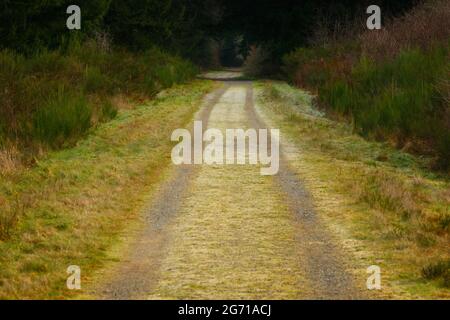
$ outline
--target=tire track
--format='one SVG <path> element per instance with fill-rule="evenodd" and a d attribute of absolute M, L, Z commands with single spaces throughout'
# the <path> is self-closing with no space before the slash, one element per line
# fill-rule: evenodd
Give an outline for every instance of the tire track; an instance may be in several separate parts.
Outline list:
<path fill-rule="evenodd" d="M 337 246 L 328 233 L 326 228 L 320 220 L 315 211 L 312 199 L 305 187 L 295 172 L 290 169 L 289 165 L 284 153 L 282 144 L 280 142 L 280 168 L 278 174 L 275 178 L 279 187 L 283 192 L 291 211 L 295 215 L 297 223 L 297 238 L 302 248 L 306 272 L 313 288 L 313 294 L 306 298 L 319 299 L 365 299 L 366 295 L 361 286 L 356 286 L 354 282 L 354 277 L 348 272 L 342 257 L 342 249 Z M 253 126 L 259 129 L 263 128 L 270 129 L 256 112 L 254 102 L 253 86 L 251 82 L 247 86 L 246 111 Z"/>
<path fill-rule="evenodd" d="M 131 299 L 145 299 L 147 294 L 153 289 L 158 278 L 160 266 L 170 239 L 167 226 L 179 210 L 188 189 L 190 183 L 194 178 L 197 170 L 197 166 L 187 165 L 174 167 L 174 171 L 169 178 L 159 188 L 149 209 L 144 216 L 144 228 L 130 247 L 132 248 L 128 255 L 113 272 L 113 278 L 96 289 L 94 293 L 97 297 L 105 299 L 116 299 L 120 300 Z M 195 120 L 200 120 L 207 124 L 211 110 L 229 86 L 225 85 L 205 97 L 205 101 L 199 112 L 194 116 Z"/>

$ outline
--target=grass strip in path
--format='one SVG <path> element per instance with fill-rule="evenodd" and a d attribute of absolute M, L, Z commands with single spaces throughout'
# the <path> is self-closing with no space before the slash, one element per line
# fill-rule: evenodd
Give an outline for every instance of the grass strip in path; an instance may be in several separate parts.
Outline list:
<path fill-rule="evenodd" d="M 261 176 L 259 166 L 251 165 L 201 165 L 195 179 L 190 185 L 189 192 L 176 217 L 170 225 L 169 230 L 171 236 L 166 255 L 161 264 L 160 278 L 156 287 L 148 296 L 152 299 L 164 298 L 175 299 L 290 299 L 299 298 L 309 290 L 309 286 L 302 271 L 293 224 L 293 218 L 284 203 L 283 198 L 273 184 L 273 179 L 268 176 Z M 246 86 L 233 84 L 226 92 L 212 110 L 208 126 L 223 131 L 228 128 L 247 128 L 249 124 L 245 111 Z"/>

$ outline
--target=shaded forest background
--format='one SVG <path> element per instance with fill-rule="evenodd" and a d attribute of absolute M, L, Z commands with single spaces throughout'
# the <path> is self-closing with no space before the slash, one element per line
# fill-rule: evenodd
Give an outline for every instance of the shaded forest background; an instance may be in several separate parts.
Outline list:
<path fill-rule="evenodd" d="M 115 44 L 135 51 L 144 50 L 154 46 L 189 57 L 200 63 L 204 63 L 205 55 L 211 40 L 226 42 L 240 38 L 240 49 L 246 55 L 251 44 L 263 44 L 270 47 L 278 57 L 291 50 L 306 44 L 307 40 L 316 32 L 319 25 L 334 30 L 340 29 L 359 18 L 365 18 L 365 10 L 372 1 L 361 1 L 349 0 L 337 1 L 287 0 L 277 1 L 263 0 L 259 1 L 213 0 L 100 0 L 96 1 L 82 0 L 75 3 L 82 9 L 82 30 L 69 32 L 66 27 L 66 9 L 73 1 L 60 0 L 32 1 L 4 0 L 0 6 L 0 47 L 10 48 L 22 53 L 31 53 L 43 48 L 55 49 L 68 44 L 71 38 L 86 38 L 99 33 L 107 33 Z M 385 18 L 401 14 L 418 1 L 412 0 L 391 1 L 383 0 L 376 3 L 383 8 L 383 14 Z"/>

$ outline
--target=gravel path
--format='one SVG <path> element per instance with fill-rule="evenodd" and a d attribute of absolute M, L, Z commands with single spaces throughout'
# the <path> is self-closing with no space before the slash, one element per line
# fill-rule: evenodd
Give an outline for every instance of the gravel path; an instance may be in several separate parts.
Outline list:
<path fill-rule="evenodd" d="M 355 279 L 347 270 L 341 249 L 316 215 L 311 198 L 298 177 L 289 167 L 288 157 L 283 154 L 296 151 L 282 149 L 279 174 L 275 176 L 262 176 L 258 165 L 205 165 L 176 167 L 172 176 L 162 187 L 146 215 L 146 227 L 137 238 L 128 256 L 119 263 L 111 278 L 96 292 L 97 296 L 109 299 L 318 299 L 356 299 L 365 297 L 363 290 L 364 283 L 355 284 Z M 203 121 L 203 126 L 222 130 L 236 128 L 266 128 L 265 123 L 255 110 L 252 82 L 229 82 L 208 96 L 202 109 L 197 118 Z"/>

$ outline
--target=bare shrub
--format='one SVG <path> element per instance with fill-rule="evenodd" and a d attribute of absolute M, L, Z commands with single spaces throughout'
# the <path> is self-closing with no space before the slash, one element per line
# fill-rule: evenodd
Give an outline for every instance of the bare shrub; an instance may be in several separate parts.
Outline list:
<path fill-rule="evenodd" d="M 334 47 L 339 46 L 343 43 L 348 42 L 348 39 L 354 39 L 365 30 L 366 26 L 365 21 L 361 17 L 347 18 L 340 20 L 333 19 L 326 16 L 323 16 L 316 24 L 312 34 L 308 39 L 309 45 L 313 47 L 331 48 Z"/>
<path fill-rule="evenodd" d="M 431 0 L 413 9 L 400 18 L 395 19 L 389 23 L 381 30 L 364 32 L 360 37 L 363 51 L 370 56 L 376 58 L 377 60 L 394 57 L 400 52 L 405 49 L 417 48 L 428 49 L 438 43 L 444 43 L 450 39 L 450 1 L 446 0 Z"/>

